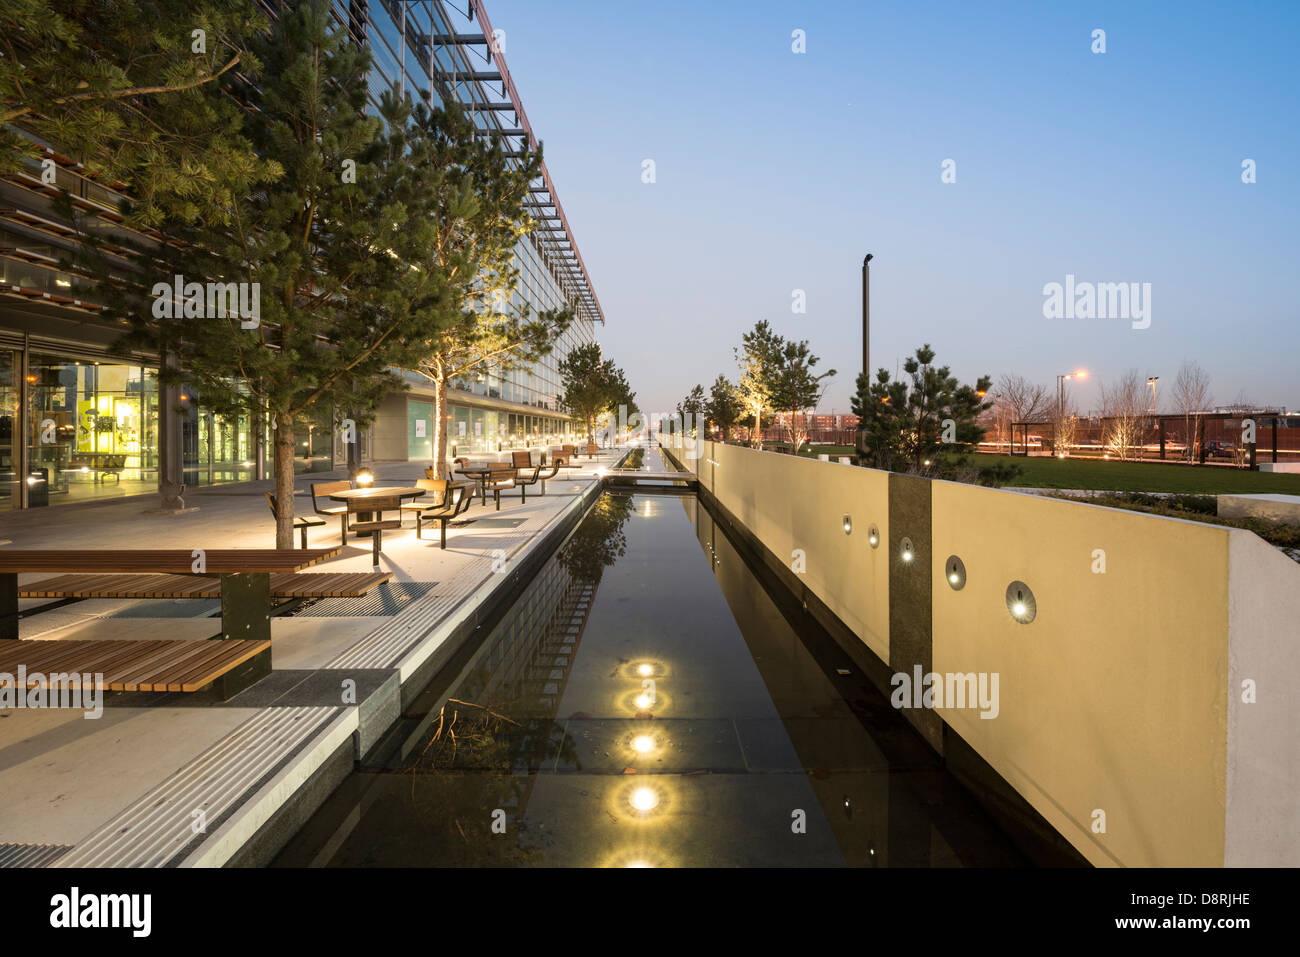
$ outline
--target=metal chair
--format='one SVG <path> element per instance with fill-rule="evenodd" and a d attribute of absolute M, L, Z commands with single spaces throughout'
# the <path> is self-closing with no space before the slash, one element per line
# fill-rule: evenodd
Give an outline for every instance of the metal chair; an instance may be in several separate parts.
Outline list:
<path fill-rule="evenodd" d="M 416 502 L 402 504 L 403 509 L 416 511 L 417 526 L 417 540 L 422 540 L 422 523 L 437 521 L 440 525 L 440 548 L 446 549 L 446 530 L 449 522 L 469 509 L 473 497 L 472 488 L 468 483 L 457 483 L 453 484 L 437 479 L 426 479 L 416 481 L 418 486 L 437 493 L 438 502 L 421 504 Z"/>
<path fill-rule="evenodd" d="M 359 513 L 375 513 L 379 518 L 349 523 L 353 531 L 359 533 L 370 533 L 372 538 L 372 567 L 378 567 L 380 555 L 382 551 L 382 534 L 384 530 L 400 529 L 402 525 L 400 516 L 401 502 L 400 496 L 384 496 L 365 499 L 350 499 L 346 504 L 345 522 L 350 516 Z M 399 511 L 398 519 L 383 519 L 383 511 Z"/>
<path fill-rule="evenodd" d="M 322 501 L 327 502 L 330 494 L 350 489 L 354 486 L 350 480 L 312 483 L 310 487 L 313 505 L 313 509 L 316 514 L 328 516 L 339 516 L 341 520 L 341 544 L 346 545 L 348 528 L 348 509 L 346 505 L 323 505 Z"/>
<path fill-rule="evenodd" d="M 293 527 L 301 531 L 301 548 L 305 550 L 308 546 L 307 541 L 307 528 L 326 525 L 326 520 L 312 516 L 295 516 Z M 265 495 L 273 517 L 278 521 L 278 508 L 276 498 L 272 492 L 266 490 Z"/>

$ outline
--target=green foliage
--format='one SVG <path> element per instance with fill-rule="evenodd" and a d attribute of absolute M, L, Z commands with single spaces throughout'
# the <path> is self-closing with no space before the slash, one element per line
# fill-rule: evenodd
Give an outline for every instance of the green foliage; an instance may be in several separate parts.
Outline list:
<path fill-rule="evenodd" d="M 739 422 L 744 410 L 737 388 L 725 375 L 719 374 L 712 385 L 707 402 L 706 413 L 709 420 L 723 430 L 724 441 L 730 440 L 730 430 Z"/>
<path fill-rule="evenodd" d="M 770 326 L 766 320 L 759 320 L 752 330 L 742 335 L 742 345 L 734 351 L 741 373 L 737 388 L 744 415 L 751 423 L 751 443 L 757 448 L 762 448 L 762 430 L 771 420 L 771 413 L 775 410 L 774 397 L 779 387 L 778 376 L 784 353 L 785 341 Z"/>
<path fill-rule="evenodd" d="M 851 400 L 852 411 L 859 416 L 869 458 L 861 464 L 883 469 L 941 476 L 963 467 L 965 454 L 975 449 L 985 432 L 976 420 L 980 413 L 991 406 L 981 398 L 991 384 L 990 376 L 981 377 L 975 386 L 960 385 L 947 368 L 933 366 L 934 352 L 927 342 L 903 363 L 908 379 L 892 380 L 887 369 L 881 368 L 874 383 L 863 373 L 857 377 L 858 392 Z"/>
<path fill-rule="evenodd" d="M 249 44 L 266 28 L 265 18 L 250 0 L 7 0 L 0 10 L 0 171 L 26 170 L 38 176 L 39 140 L 80 160 L 105 182 L 124 184 L 131 195 L 126 222 L 135 227 L 154 227 L 178 220 L 221 219 L 239 195 L 239 186 L 273 177 L 279 168 L 254 154 L 240 133 L 241 107 L 223 93 L 239 71 L 257 73 L 260 65 Z"/>
<path fill-rule="evenodd" d="M 685 398 L 676 406 L 676 411 L 679 416 L 695 415 L 702 415 L 706 413 L 707 403 L 702 385 L 698 384 L 693 387 Z"/>
<path fill-rule="evenodd" d="M 416 310 L 436 331 L 426 339 L 415 367 L 435 386 L 434 464 L 445 471 L 446 437 L 445 392 L 450 383 L 491 369 L 501 373 L 538 360 L 550 352 L 573 321 L 570 309 L 535 312 L 515 294 L 521 276 L 513 258 L 515 248 L 537 226 L 523 211 L 530 184 L 540 174 L 541 150 L 523 155 L 513 167 L 497 138 L 482 137 L 459 106 L 442 109 L 417 109 L 416 124 L 423 133 L 424 150 L 412 157 L 419 185 L 420 215 L 430 221 L 432 234 L 415 260 L 421 269 L 444 278 L 440 294 L 426 298 Z"/>
<path fill-rule="evenodd" d="M 572 350 L 558 365 L 563 390 L 559 398 L 560 407 L 574 418 L 584 423 L 588 434 L 588 441 L 594 441 L 595 422 L 604 414 L 616 411 L 619 405 L 627 405 L 629 417 L 636 409 L 634 393 L 630 389 L 623 372 L 611 360 L 603 358 L 599 344 L 589 343 Z"/>

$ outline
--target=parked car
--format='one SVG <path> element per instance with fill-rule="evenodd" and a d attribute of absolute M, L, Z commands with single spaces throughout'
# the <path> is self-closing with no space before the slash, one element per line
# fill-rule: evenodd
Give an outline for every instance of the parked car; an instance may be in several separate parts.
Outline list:
<path fill-rule="evenodd" d="M 1234 446 L 1229 443 L 1218 440 L 1210 440 L 1205 442 L 1204 449 L 1205 457 L 1210 458 L 1220 457 L 1232 459 L 1236 459 L 1236 450 Z"/>

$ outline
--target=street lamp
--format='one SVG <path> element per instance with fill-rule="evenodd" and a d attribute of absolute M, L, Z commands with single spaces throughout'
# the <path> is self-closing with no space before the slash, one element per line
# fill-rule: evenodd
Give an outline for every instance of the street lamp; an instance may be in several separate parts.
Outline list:
<path fill-rule="evenodd" d="M 1059 431 L 1064 419 L 1064 381 L 1067 379 L 1085 379 L 1087 374 L 1086 370 L 1081 369 L 1072 373 L 1057 375 L 1058 407 L 1058 414 L 1057 427 Z M 1057 452 L 1059 457 L 1062 450 L 1058 447 Z"/>
<path fill-rule="evenodd" d="M 1153 376 L 1147 378 L 1147 384 L 1151 387 L 1152 395 L 1152 408 L 1151 410 L 1154 414 L 1157 410 L 1156 391 L 1156 384 L 1159 380 L 1159 376 Z"/>

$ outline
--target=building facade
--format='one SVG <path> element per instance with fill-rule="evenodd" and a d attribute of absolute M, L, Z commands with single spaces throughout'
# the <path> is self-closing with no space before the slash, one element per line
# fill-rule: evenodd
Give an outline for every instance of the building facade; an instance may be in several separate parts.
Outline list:
<path fill-rule="evenodd" d="M 181 390 L 178 415 L 169 416 L 161 409 L 156 356 L 117 357 L 109 351 L 122 330 L 102 319 L 93 288 L 76 273 L 59 268 L 76 249 L 76 234 L 53 209 L 54 199 L 64 190 L 81 213 L 94 218 L 105 231 L 129 234 L 116 211 L 122 194 L 51 144 L 37 141 L 43 156 L 15 174 L 0 177 L 0 511 L 156 491 L 165 429 L 181 449 L 182 481 L 189 487 L 260 479 L 271 475 L 269 432 L 249 416 L 221 416 Z M 593 340 L 603 315 L 548 171 L 544 170 L 530 190 L 529 210 L 540 227 L 518 244 L 515 261 L 522 278 L 511 308 L 572 308 L 576 318 L 553 354 L 528 367 L 507 372 L 491 369 L 449 388 L 448 443 L 459 453 L 541 445 L 574 432 L 558 405 L 558 362 L 571 348 Z M 486 137 L 498 138 L 509 155 L 537 142 L 505 64 L 503 34 L 494 30 L 478 0 L 462 11 L 440 0 L 335 0 L 335 22 L 373 52 L 369 89 L 372 104 L 392 84 L 434 105 L 451 101 L 462 104 Z M 431 385 L 415 372 L 403 372 L 411 390 L 388 396 L 359 438 L 361 459 L 428 461 L 433 430 Z M 296 470 L 329 471 L 345 465 L 345 451 L 333 432 L 334 410 L 325 406 L 298 427 Z"/>

